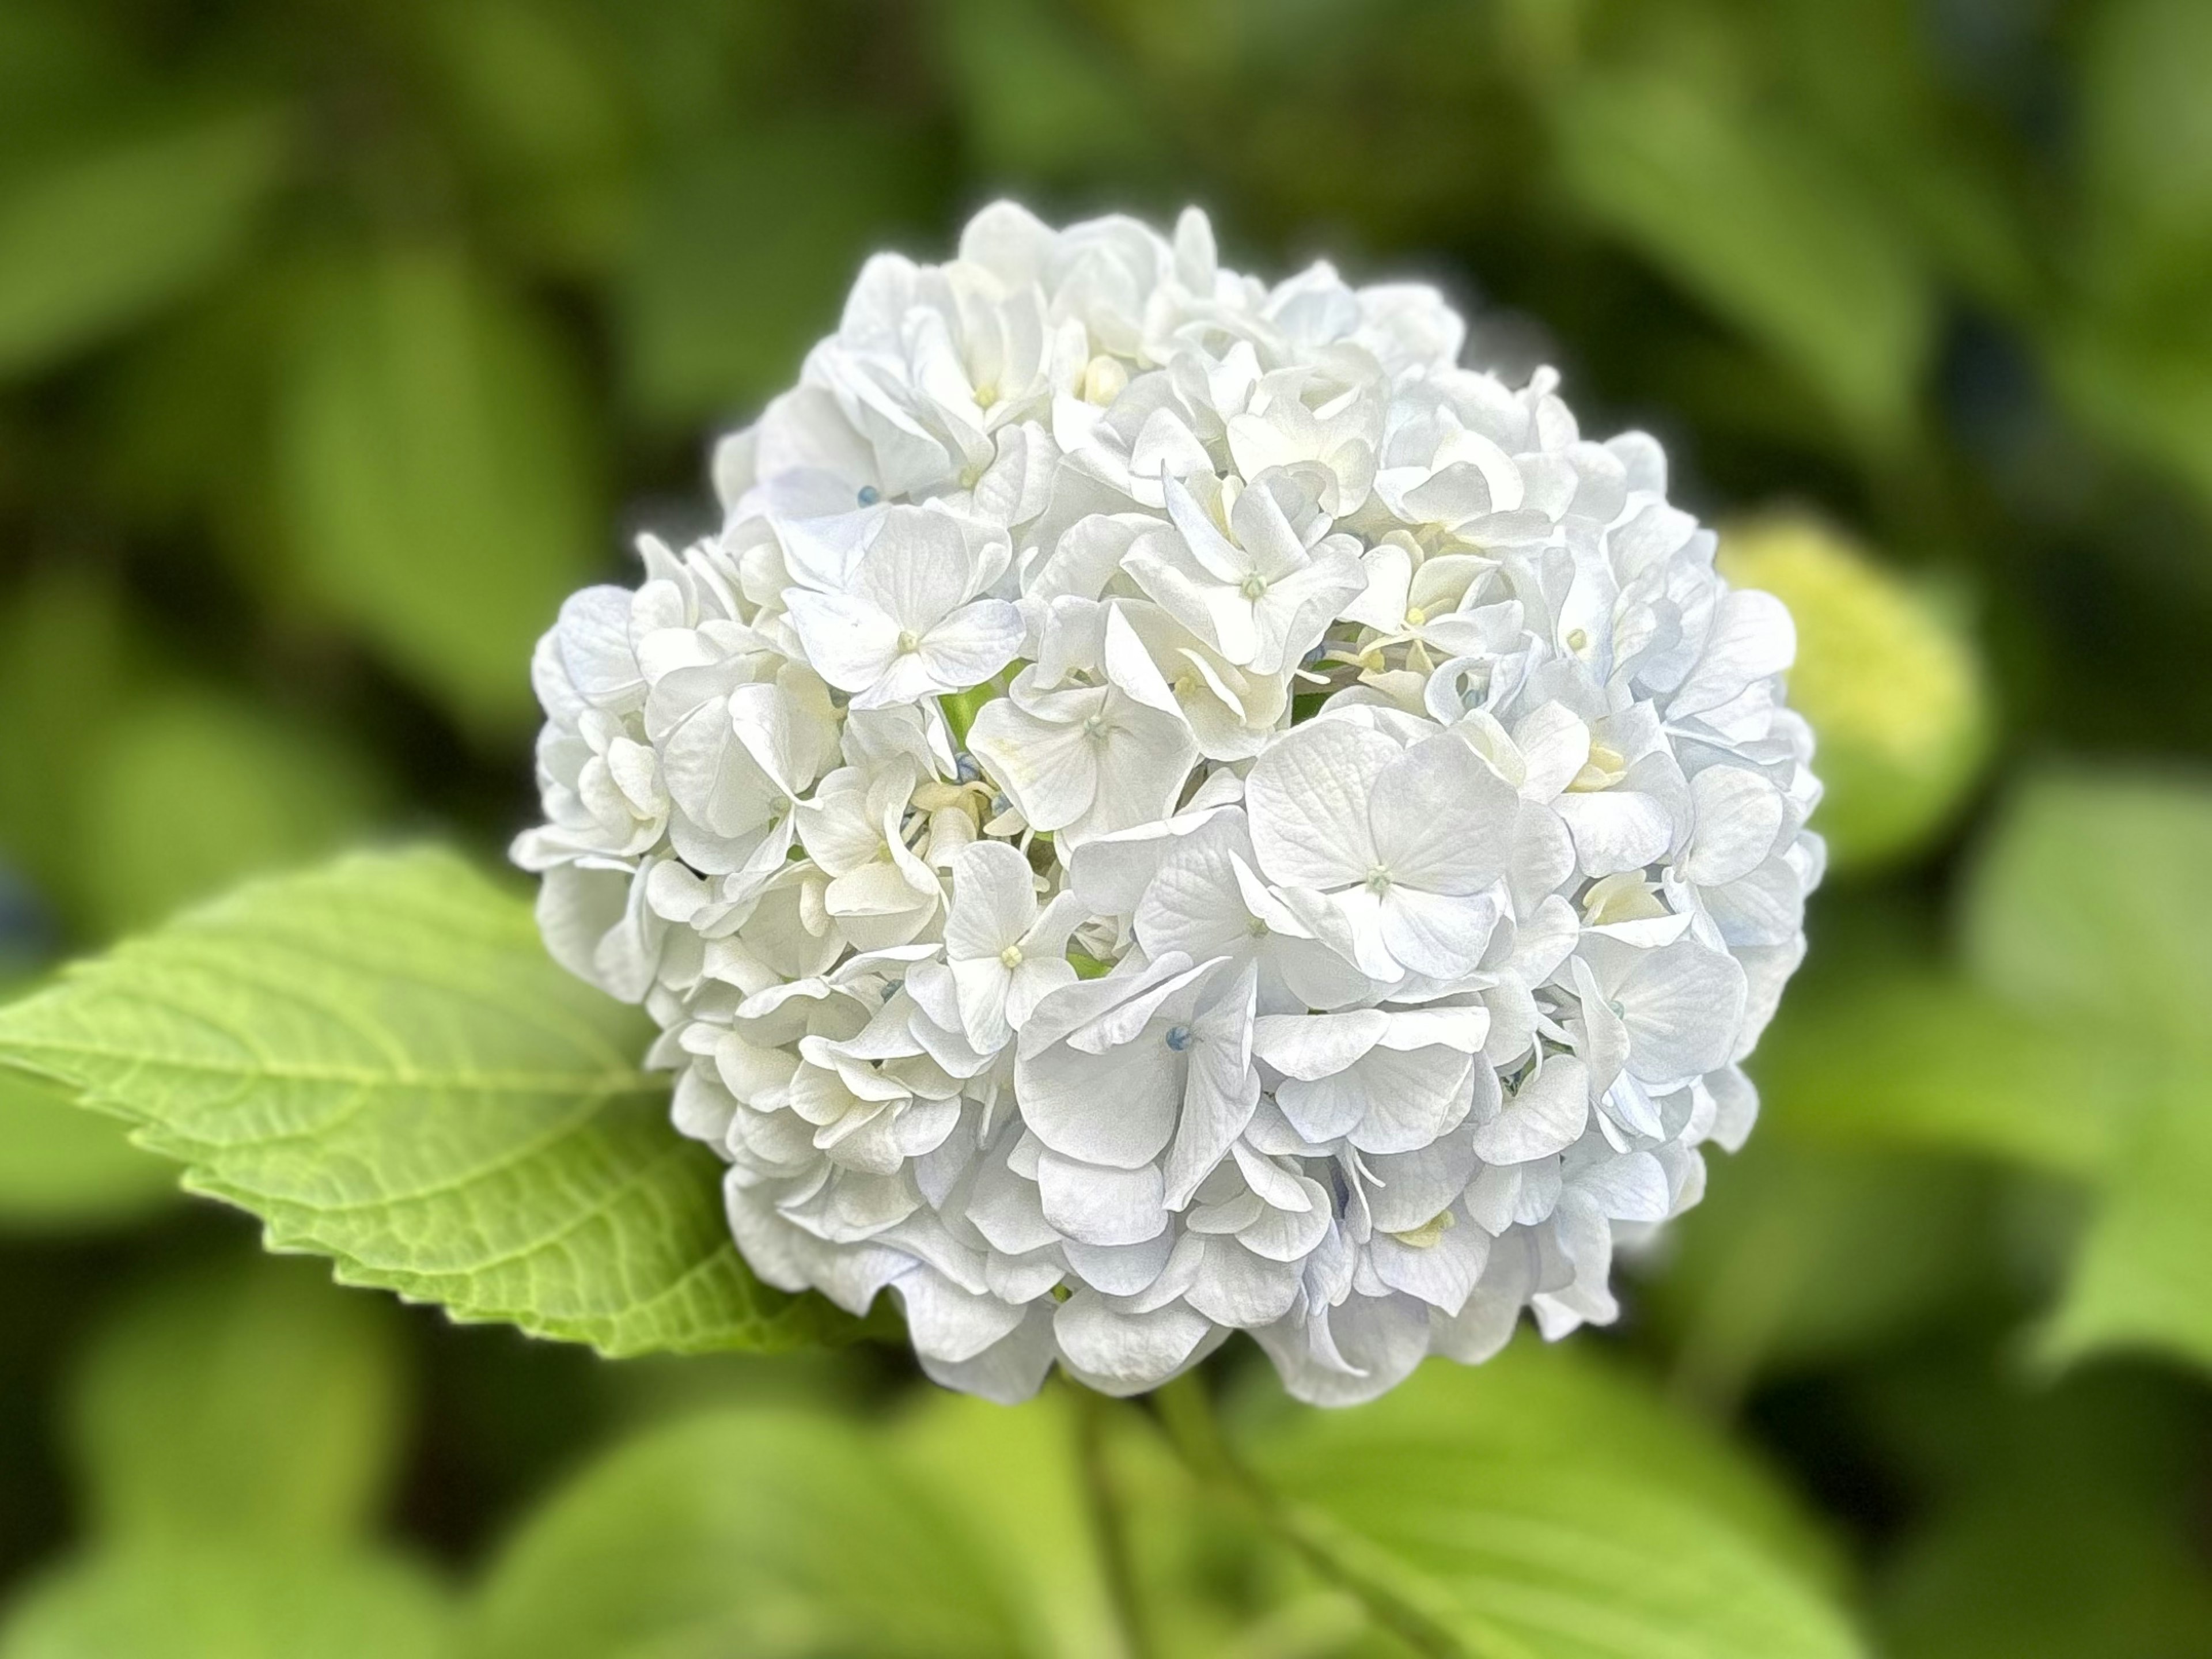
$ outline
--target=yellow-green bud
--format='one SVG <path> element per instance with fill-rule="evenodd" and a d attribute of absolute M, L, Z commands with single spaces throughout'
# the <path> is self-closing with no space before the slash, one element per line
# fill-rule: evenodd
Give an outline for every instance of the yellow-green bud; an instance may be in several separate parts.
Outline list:
<path fill-rule="evenodd" d="M 1814 764 L 1826 790 L 1811 825 L 1828 838 L 1832 866 L 1842 870 L 1893 860 L 1928 843 L 1965 795 L 1987 753 L 1991 725 L 1990 696 L 1980 656 L 1970 635 L 1942 605 L 1835 530 L 1810 515 L 1778 513 L 1723 529 L 1717 567 L 1731 583 L 1774 593 L 1790 607 L 1799 636 L 1796 660 L 1788 677 L 1788 701 L 1812 726 L 1818 744 Z"/>

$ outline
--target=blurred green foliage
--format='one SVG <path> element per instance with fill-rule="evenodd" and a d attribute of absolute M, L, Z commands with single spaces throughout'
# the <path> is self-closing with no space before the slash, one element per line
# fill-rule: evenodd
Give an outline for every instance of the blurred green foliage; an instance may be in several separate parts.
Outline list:
<path fill-rule="evenodd" d="M 1903 1658 L 2179 1654 L 2212 1650 L 2205 1367 L 2212 1363 L 2211 860 L 2212 10 L 2197 0 L 783 0 L 0 1 L 0 983 L 365 834 L 432 829 L 489 855 L 531 812 L 527 648 L 568 590 L 622 572 L 621 529 L 705 523 L 704 447 L 788 380 L 871 248 L 943 252 L 965 211 L 1006 190 L 1051 213 L 1209 206 L 1233 262 L 1265 270 L 1325 251 L 1357 275 L 1425 274 L 1469 303 L 1477 358 L 1514 371 L 1553 360 L 1589 423 L 1659 432 L 1686 505 L 1753 530 L 1723 554 L 1799 608 L 1799 696 L 1826 746 L 1838 870 L 1810 915 L 1813 960 L 1757 1057 L 1767 1121 L 1652 1255 L 1609 1368 L 1522 1350 L 1339 1421 L 1238 1416 L 1245 1454 L 1370 1547 L 1430 1620 L 1504 1626 L 1538 1654 L 1649 1651 L 1654 1626 L 1583 1627 L 1578 1574 L 1599 1571 L 1631 1614 L 1670 1621 L 1668 1569 L 1747 1586 L 1713 1650 L 1828 1651 L 1832 1594 Z M 244 1251 L 199 1206 L 162 1203 L 173 1171 L 26 1074 L 0 1070 L 0 1575 L 14 1585 L 0 1655 L 433 1652 L 447 1639 L 562 1651 L 611 1620 L 678 1653 L 744 1632 L 764 1650 L 1132 1652 L 1106 1607 L 1134 1596 L 1136 1650 L 1262 1656 L 1399 1651 L 1358 1601 L 1194 1479 L 1148 1415 L 924 1400 L 890 1352 L 617 1366 L 384 1310 Z M 897 1571 L 853 1589 L 810 1551 L 862 1527 Z M 777 1460 L 802 1437 L 842 1474 L 793 1492 Z M 1723 1437 L 1755 1444 L 1817 1513 L 1777 1500 Z M 649 1559 L 617 1583 L 593 1575 L 602 1528 Z M 1841 541 L 1762 556 L 1757 525 Z M 179 1257 L 229 1265 L 118 1294 Z M 883 1620 L 924 1583 L 938 1623 Z M 528 1504 L 634 1431 L 533 1518 Z"/>

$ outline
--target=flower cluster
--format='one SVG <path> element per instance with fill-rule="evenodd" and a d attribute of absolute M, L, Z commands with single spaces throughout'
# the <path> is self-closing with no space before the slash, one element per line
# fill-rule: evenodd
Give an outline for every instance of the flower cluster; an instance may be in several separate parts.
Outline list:
<path fill-rule="evenodd" d="M 558 959 L 655 1017 L 678 1127 L 722 1154 L 735 1240 L 761 1278 L 861 1310 L 888 1288 L 932 1376 L 1001 1400 L 1031 1393 L 1053 1364 L 1109 1392 L 1150 1389 L 1249 1329 L 1301 1398 L 1336 1404 L 1376 1396 L 1432 1351 L 1474 1362 L 1504 1344 L 1525 1306 L 1548 1335 L 1611 1317 L 1613 1244 L 1696 1201 L 1704 1141 L 1737 1146 L 1756 1109 L 1739 1067 L 1802 953 L 1802 898 L 1821 872 L 1808 728 L 1780 701 L 1795 636 L 1783 605 L 1715 574 L 1713 536 L 1667 501 L 1663 454 L 1645 434 L 1585 441 L 1547 369 L 1518 388 L 1458 365 L 1464 325 L 1425 286 L 1347 287 L 1327 264 L 1272 287 L 1220 267 L 1206 218 L 1187 211 L 1170 240 L 1123 217 L 1054 229 L 1006 204 L 976 216 L 945 265 L 875 258 L 795 387 L 714 455 L 723 528 L 680 553 L 647 537 L 642 586 L 574 595 L 537 653 L 544 823 L 517 842 Z"/>

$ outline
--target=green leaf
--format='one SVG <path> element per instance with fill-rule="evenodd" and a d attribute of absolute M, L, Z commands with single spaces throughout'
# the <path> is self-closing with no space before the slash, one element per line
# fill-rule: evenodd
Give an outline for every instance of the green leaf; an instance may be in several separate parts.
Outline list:
<path fill-rule="evenodd" d="M 284 152 L 284 127 L 265 111 L 203 118 L 149 135 L 128 138 L 15 174 L 0 184 L 0 377 L 35 371 L 141 319 L 216 276 L 245 246 L 258 211 L 279 176 Z"/>
<path fill-rule="evenodd" d="M 2171 1056 L 2172 1072 L 2156 1093 L 2142 1131 L 2118 1159 L 2081 1245 L 2063 1301 L 2046 1335 L 2045 1352 L 2063 1361 L 2109 1347 L 2163 1351 L 2212 1368 L 2212 1044 L 2200 1043 Z"/>
<path fill-rule="evenodd" d="M 411 1562 L 370 1553 L 326 1553 L 228 1540 L 100 1552 L 70 1562 L 34 1583 L 12 1608 L 0 1632 L 0 1659 L 436 1659 L 453 1651 L 453 1614 L 443 1588 Z"/>
<path fill-rule="evenodd" d="M 544 0 L 445 0 L 404 18 L 414 27 L 465 162 L 484 180 L 496 228 L 521 253 L 562 269 L 598 275 L 628 226 L 630 134 L 615 76 L 616 52 L 586 7 Z"/>
<path fill-rule="evenodd" d="M 1906 1548 L 1883 1598 L 1887 1652 L 1899 1659 L 2164 1659 L 2168 1656 L 2212 1651 L 2212 1589 L 2182 1527 L 2106 1500 L 2084 1504 L 2078 1493 L 1996 1493 L 1961 1515 L 1946 1518 Z"/>
<path fill-rule="evenodd" d="M 486 1585 L 470 1653 L 490 1659 L 702 1659 L 732 1654 L 866 1654 L 887 1659 L 975 1659 L 1023 1651 L 1016 1615 L 959 1523 L 897 1467 L 881 1437 L 841 1420 L 793 1411 L 714 1413 L 672 1426 L 627 1443 L 584 1474 L 535 1516 L 496 1564 Z"/>
<path fill-rule="evenodd" d="M 937 12 L 957 89 L 960 115 L 977 170 L 994 179 L 1114 179 L 1126 189 L 1129 179 L 1158 173 L 1170 155 L 1160 114 L 1149 106 L 1145 82 L 1115 63 L 1111 42 L 1086 31 L 1081 12 L 1022 3 L 1022 0 L 959 0 Z"/>
<path fill-rule="evenodd" d="M 84 857 L 83 757 L 132 694 L 141 652 L 117 580 L 96 566 L 59 562 L 37 568 L 0 616 L 0 852 L 32 878 L 54 905 L 88 928 L 94 907 L 91 893 L 100 874 Z"/>
<path fill-rule="evenodd" d="M 167 1162 L 131 1145 L 125 1124 L 78 1109 L 65 1089 L 23 1072 L 0 1066 L 0 1231 L 77 1231 L 135 1222 L 166 1204 L 174 1194 L 174 1171 Z"/>
<path fill-rule="evenodd" d="M 1713 1169 L 1705 1200 L 1672 1226 L 1665 1259 L 1655 1261 L 1643 1302 L 1674 1337 L 1671 1382 L 1677 1395 L 1716 1412 L 1735 1408 L 1753 1382 L 1785 1369 L 1797 1372 L 1887 1345 L 1952 1314 L 1999 1282 L 1991 1261 L 1992 1207 L 1987 1173 L 1918 1152 L 1807 1144 L 1778 1122 L 1765 1123 L 1743 1153 Z"/>
<path fill-rule="evenodd" d="M 852 118 L 798 121 L 712 136 L 682 146 L 644 189 L 641 227 L 616 297 L 628 392 L 642 411 L 667 423 L 684 425 L 751 408 L 793 382 L 810 344 L 836 325 L 839 305 L 866 255 L 892 236 L 935 193 L 923 168 L 925 153 L 897 129 Z"/>
<path fill-rule="evenodd" d="M 1989 1371 L 1987 1358 L 1970 1349 L 1931 1367 L 1924 1358 L 1862 1395 L 1855 1415 L 1882 1443 L 1890 1465 L 1912 1470 L 1916 1516 L 1887 1548 L 1872 1601 L 1887 1651 L 1901 1659 L 2154 1659 L 2212 1651 L 2212 1581 L 2196 1542 L 2202 1392 L 2193 1382 L 2144 1367 L 2106 1368 L 2063 1380 L 2005 1388 Z"/>
<path fill-rule="evenodd" d="M 1923 270 L 1878 206 L 1799 129 L 1730 107 L 1726 99 L 1660 71 L 1594 73 L 1553 106 L 1553 131 L 1565 184 L 1588 214 L 1631 242 L 1676 280 L 1796 368 L 1857 435 L 1884 443 L 1905 433 L 1933 330 L 1933 303 Z"/>
<path fill-rule="evenodd" d="M 2079 291 L 2045 325 L 2043 345 L 2051 377 L 2075 416 L 2111 444 L 2149 463 L 2194 491 L 2202 510 L 2212 511 L 2212 331 L 2205 313 L 2212 284 L 2212 113 L 2198 92 L 2212 72 L 2212 14 L 2192 0 L 2112 0 L 2087 14 L 2079 48 L 2069 57 L 2078 75 L 2080 204 L 2069 234 L 2068 270 Z"/>
<path fill-rule="evenodd" d="M 1773 1124 L 1826 1139 L 1939 1148 L 1987 1154 L 2067 1176 L 2094 1177 L 2110 1164 L 2138 1121 L 2146 1074 L 2136 1056 L 2088 1030 L 2030 1012 L 1964 979 L 1901 954 L 1873 955 L 1807 987 L 1787 1004 L 1749 1064 Z"/>
<path fill-rule="evenodd" d="M 2139 1085 L 2145 1104 L 2133 1135 L 2116 1148 L 2066 1294 L 2048 1337 L 2047 1352 L 2064 1359 L 2111 1346 L 2162 1348 L 2212 1366 L 2212 1047 L 2203 1036 L 2204 1010 L 2212 1004 L 2212 899 L 2202 875 L 2212 864 L 2212 791 L 2181 780 L 2084 773 L 2049 776 L 2024 788 L 1978 872 L 1969 894 L 1966 946 L 1978 978 L 2046 1023 L 2103 1044 Z"/>
<path fill-rule="evenodd" d="M 450 249 L 390 251 L 331 276 L 307 312 L 280 409 L 279 468 L 296 563 L 317 595 L 473 729 L 489 733 L 525 723 L 532 707 L 526 665 L 534 641 L 599 562 L 605 514 L 580 382 L 558 341 L 530 307 Z"/>
<path fill-rule="evenodd" d="M 2053 329 L 2045 343 L 2048 372 L 2074 417 L 2115 447 L 2139 459 L 2193 491 L 2201 512 L 2212 513 L 2212 324 L 2204 317 L 2205 292 L 2194 289 L 2143 308 L 2145 315 L 2101 316 L 2082 309 Z"/>
<path fill-rule="evenodd" d="M 896 1428 L 893 1444 L 900 1463 L 939 1502 L 959 1514 L 997 1580 L 1012 1589 L 1031 1636 L 1025 1647 L 1064 1659 L 1122 1659 L 1116 1614 L 1103 1574 L 1097 1520 L 1085 1481 L 1083 1413 L 1103 1408 L 1098 1398 L 1081 1399 L 1072 1387 L 1051 1387 L 1020 1407 L 1005 1408 L 968 1395 L 932 1394 Z"/>
<path fill-rule="evenodd" d="M 1766 1659 L 1858 1655 L 1862 1647 L 1829 1599 L 1821 1553 L 1784 1501 L 1723 1446 L 1578 1355 L 1522 1346 L 1481 1369 L 1431 1363 L 1390 1395 L 1356 1411 L 1281 1413 L 1243 1436 L 1246 1455 L 1295 1535 L 1424 1651 L 1498 1659 Z"/>
<path fill-rule="evenodd" d="M 2212 789 L 2188 781 L 2109 772 L 2060 774 L 2037 779 L 2020 792 L 1968 890 L 1966 939 L 1969 963 L 1980 981 L 2044 1018 L 2063 1012 L 2094 1030 L 2100 1020 L 2181 1035 L 2196 1030 L 2212 1001 L 2212 889 L 2203 878 L 2212 866 Z"/>
<path fill-rule="evenodd" d="M 2212 109 L 2200 93 L 2212 70 L 2212 14 L 2193 0 L 2113 0 L 2090 13 L 2081 49 L 2071 58 L 2079 72 L 2080 146 L 2091 234 L 2092 280 L 2115 301 L 2136 301 L 2167 277 L 2170 267 L 2195 265 L 2201 276 L 2212 237 Z"/>
<path fill-rule="evenodd" d="M 545 957 L 527 906 L 442 853 L 353 856 L 313 872 L 259 883 L 76 969 L 58 987 L 0 1012 L 0 1060 L 64 1079 L 98 1107 L 137 1121 L 141 1143 L 187 1164 L 186 1185 L 258 1214 L 271 1249 L 329 1255 L 341 1279 L 442 1304 L 459 1320 L 510 1322 L 533 1334 L 586 1342 L 608 1353 L 796 1346 L 856 1328 L 823 1303 L 765 1290 L 741 1263 L 722 1217 L 717 1161 L 668 1125 L 665 1083 L 636 1069 L 648 1032 L 643 1018 L 568 977 Z"/>
<path fill-rule="evenodd" d="M 306 1263 L 259 1257 L 236 1267 L 190 1272 L 143 1291 L 96 1335 L 70 1395 L 80 1482 L 93 1529 L 106 1542 L 155 1539 L 190 1541 L 228 1533 L 265 1545 L 337 1544 L 367 1529 L 383 1504 L 398 1447 L 406 1390 L 391 1309 L 332 1287 L 325 1274 Z"/>
<path fill-rule="evenodd" d="M 102 932 L 119 933 L 162 920 L 183 904 L 225 889 L 242 878 L 328 853 L 371 817 L 377 791 L 361 763 L 331 737 L 301 730 L 250 704 L 204 691 L 184 690 L 150 698 L 123 718 L 94 750 L 89 768 L 83 854 L 91 865 L 88 895 Z"/>

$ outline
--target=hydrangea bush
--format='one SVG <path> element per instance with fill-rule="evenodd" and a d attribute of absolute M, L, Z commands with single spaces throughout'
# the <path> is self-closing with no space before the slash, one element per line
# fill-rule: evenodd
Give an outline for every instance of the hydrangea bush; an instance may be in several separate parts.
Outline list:
<path fill-rule="evenodd" d="M 861 1310 L 889 1290 L 931 1376 L 1003 1401 L 1031 1394 L 1053 1364 L 1114 1394 L 1151 1389 L 1249 1329 L 1301 1399 L 1352 1403 L 1388 1390 L 1431 1351 L 1478 1362 L 1504 1343 L 1525 1306 L 1549 1337 L 1613 1316 L 1613 1252 L 1700 1196 L 1704 1144 L 1740 1145 L 1757 1104 L 1740 1068 L 1802 953 L 1802 901 L 1823 868 L 1808 727 L 1782 703 L 1795 635 L 1784 605 L 1716 574 L 1714 537 L 1667 500 L 1665 457 L 1648 434 L 1585 440 L 1547 368 L 1518 387 L 1460 363 L 1465 325 L 1431 288 L 1347 285 L 1325 264 L 1273 286 L 1221 267 L 1206 217 L 1186 211 L 1170 239 L 1120 216 L 1055 230 L 1004 203 L 977 216 L 945 265 L 874 258 L 793 388 L 714 453 L 722 529 L 683 550 L 643 538 L 643 583 L 575 594 L 536 655 L 544 822 L 516 842 L 557 959 L 656 1020 L 678 1127 L 720 1152 L 735 1243 L 763 1279 Z"/>

